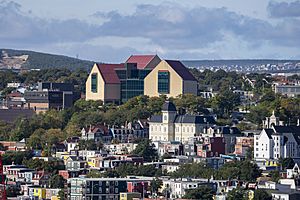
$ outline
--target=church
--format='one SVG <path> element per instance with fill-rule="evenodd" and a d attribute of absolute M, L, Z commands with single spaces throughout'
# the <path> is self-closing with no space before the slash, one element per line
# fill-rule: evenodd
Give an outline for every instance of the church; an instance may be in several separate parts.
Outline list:
<path fill-rule="evenodd" d="M 206 127 L 210 127 L 216 123 L 213 116 L 191 115 L 190 114 L 180 115 L 177 112 L 175 105 L 171 101 L 166 101 L 162 107 L 162 115 L 155 115 L 150 118 L 149 123 L 149 138 L 153 141 L 176 141 L 184 143 L 193 140 L 195 136 L 199 136 L 203 132 Z"/>

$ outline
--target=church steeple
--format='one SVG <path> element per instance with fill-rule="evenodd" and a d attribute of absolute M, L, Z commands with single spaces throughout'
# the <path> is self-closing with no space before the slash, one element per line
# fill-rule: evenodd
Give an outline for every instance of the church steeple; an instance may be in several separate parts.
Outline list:
<path fill-rule="evenodd" d="M 278 116 L 277 118 L 275 114 L 275 109 L 274 111 L 273 109 L 272 114 L 270 117 L 266 117 L 264 121 L 263 119 L 263 128 L 272 128 L 274 126 L 281 126 L 283 125 L 283 121 L 280 121 Z"/>

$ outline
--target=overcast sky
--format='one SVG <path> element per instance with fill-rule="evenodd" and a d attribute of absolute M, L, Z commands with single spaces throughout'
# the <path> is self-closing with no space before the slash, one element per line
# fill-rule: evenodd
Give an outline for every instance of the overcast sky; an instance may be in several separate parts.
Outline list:
<path fill-rule="evenodd" d="M 0 48 L 25 49 L 65 55 L 103 62 L 123 62 L 130 54 L 157 54 L 161 57 L 167 59 L 240 59 L 263 58 L 286 59 L 300 59 L 300 0 L 283 1 L 257 0 L 183 0 L 174 1 L 146 0 L 26 0 L 4 1 L 0 0 Z"/>

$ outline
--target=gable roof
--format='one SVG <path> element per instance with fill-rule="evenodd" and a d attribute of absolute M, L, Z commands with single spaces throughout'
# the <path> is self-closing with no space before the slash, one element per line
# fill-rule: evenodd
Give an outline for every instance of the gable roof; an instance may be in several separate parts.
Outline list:
<path fill-rule="evenodd" d="M 196 79 L 190 72 L 180 61 L 172 60 L 165 60 L 169 65 L 169 66 L 173 68 L 180 77 L 184 80 L 198 81 Z"/>
<path fill-rule="evenodd" d="M 127 59 L 126 63 L 137 63 L 137 68 L 140 69 L 145 69 L 148 65 L 157 55 L 132 55 Z"/>
<path fill-rule="evenodd" d="M 119 84 L 120 82 L 120 81 L 115 70 L 115 69 L 120 68 L 124 68 L 124 64 L 98 64 L 98 63 L 96 64 L 103 78 L 105 83 L 112 84 Z"/>
<path fill-rule="evenodd" d="M 264 129 L 269 139 L 272 139 L 272 134 L 274 133 L 273 129 Z"/>
<path fill-rule="evenodd" d="M 186 123 L 201 124 L 205 124 L 209 123 L 210 124 L 214 124 L 216 123 L 213 117 L 211 116 L 205 116 L 195 115 L 191 115 L 185 114 L 187 115 L 178 115 L 175 120 L 175 123 Z"/>

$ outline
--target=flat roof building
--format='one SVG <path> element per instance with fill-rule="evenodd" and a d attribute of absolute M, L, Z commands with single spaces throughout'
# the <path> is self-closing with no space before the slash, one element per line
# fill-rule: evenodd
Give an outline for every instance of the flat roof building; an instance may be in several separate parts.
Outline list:
<path fill-rule="evenodd" d="M 26 105 L 29 109 L 33 109 L 36 113 L 43 112 L 44 112 L 50 109 L 56 109 L 58 110 L 71 107 L 74 103 L 74 102 L 80 98 L 80 93 L 74 91 L 74 87 L 73 84 L 67 83 L 53 83 L 41 82 L 39 83 L 38 84 L 38 90 L 36 91 L 26 91 L 24 95 L 24 97 L 26 101 Z"/>

